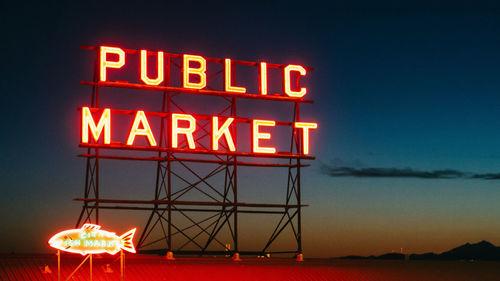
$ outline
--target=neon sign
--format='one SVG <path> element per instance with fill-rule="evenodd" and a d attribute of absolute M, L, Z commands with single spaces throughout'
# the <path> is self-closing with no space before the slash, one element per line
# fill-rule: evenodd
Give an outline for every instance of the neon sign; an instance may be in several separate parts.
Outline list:
<path fill-rule="evenodd" d="M 183 88 L 192 89 L 203 89 L 207 87 L 207 61 L 204 57 L 196 55 L 184 54 L 183 57 L 182 72 Z M 100 46 L 100 82 L 108 82 L 107 75 L 109 68 L 120 69 L 126 65 L 126 55 L 125 50 L 117 47 Z M 148 57 L 148 53 L 153 53 L 146 50 L 140 50 L 140 79 L 144 85 L 160 85 L 164 80 L 164 52 L 160 51 L 156 53 L 157 59 L 157 78 L 153 79 L 148 77 L 147 71 Z M 283 69 L 283 76 L 284 94 L 292 98 L 301 99 L 307 92 L 307 88 L 303 87 L 294 90 L 292 86 L 292 72 L 294 72 L 299 76 L 306 76 L 307 72 L 306 68 L 300 65 L 290 64 Z M 233 85 L 232 76 L 234 69 L 232 61 L 229 57 L 224 60 L 224 86 L 225 92 L 240 93 L 246 93 L 246 87 Z M 267 95 L 267 70 L 268 66 L 267 62 L 259 62 L 259 81 L 260 95 Z M 194 76 L 198 77 L 199 82 L 191 81 Z M 109 54 L 114 55 L 117 59 L 110 59 Z"/>
<path fill-rule="evenodd" d="M 164 150 L 228 154 L 249 153 L 253 155 L 278 155 L 278 147 L 272 146 L 274 126 L 283 125 L 291 126 L 300 144 L 297 148 L 297 157 L 308 157 L 310 150 L 310 139 L 311 131 L 318 128 L 318 123 L 299 120 L 292 122 L 280 122 L 273 120 L 252 119 L 224 116 L 191 114 L 184 112 L 153 112 L 122 110 L 81 107 L 81 136 L 80 145 L 84 147 L 95 147 L 129 149 Z M 99 52 L 99 74 L 95 85 L 121 86 L 129 88 L 158 90 L 173 92 L 179 91 L 185 93 L 244 97 L 276 100 L 304 102 L 308 92 L 306 87 L 301 86 L 299 82 L 305 79 L 310 68 L 295 64 L 291 64 L 280 66 L 266 62 L 245 62 L 228 59 L 206 58 L 198 55 L 184 54 L 171 54 L 161 51 L 153 52 L 143 49 L 134 51 L 115 47 L 101 46 L 96 48 Z M 247 93 L 247 88 L 235 80 L 236 65 L 256 66 L 258 70 L 258 94 Z M 124 114 L 135 115 L 126 140 L 119 143 L 111 134 L 114 114 Z M 114 75 L 126 68 L 131 53 L 137 55 L 140 67 L 137 83 L 110 80 L 109 74 Z M 166 144 L 155 142 L 160 136 L 155 136 L 148 120 L 151 116 L 166 118 L 170 127 L 167 138 L 171 141 Z M 212 75 L 208 74 L 209 62 L 215 62 L 223 65 L 223 85 L 221 91 L 211 89 L 207 84 Z M 238 123 L 250 123 L 250 147 L 246 149 L 239 148 L 236 137 L 232 134 Z M 165 65 L 172 58 L 179 58 L 181 63 L 177 66 L 181 69 L 181 87 L 173 87 L 169 84 L 171 72 Z M 282 93 L 270 93 L 268 75 L 270 68 L 279 69 L 282 73 Z M 196 135 L 201 129 L 210 133 L 210 145 L 200 151 Z M 146 146 L 138 146 L 134 144 L 137 138 L 143 138 L 148 141 Z M 199 124 L 199 120 L 208 120 L 209 124 L 205 130 L 205 125 Z M 156 75 L 148 74 L 148 65 L 155 70 Z"/>
<path fill-rule="evenodd" d="M 88 144 L 90 139 L 88 132 L 90 130 L 96 142 L 100 139 L 104 129 L 104 144 L 109 144 L 111 136 L 111 114 L 112 110 L 109 108 L 102 109 L 82 107 L 82 134 L 81 144 Z M 193 150 L 197 149 L 194 137 L 194 133 L 196 129 L 196 118 L 192 115 L 186 114 L 170 113 L 171 125 L 171 148 L 178 148 L 180 134 L 186 137 L 188 149 Z M 272 136 L 270 132 L 263 132 L 261 127 L 272 127 L 276 126 L 276 121 L 270 120 L 260 120 L 256 119 L 252 121 L 252 152 L 271 154 L 276 153 L 276 148 L 272 147 L 263 147 L 259 145 L 259 140 L 270 140 Z M 146 136 L 150 147 L 157 146 L 155 139 L 144 111 L 137 111 L 127 140 L 126 145 L 132 147 L 136 136 Z M 227 118 L 222 126 L 218 126 L 219 121 L 217 116 L 211 116 L 212 122 L 211 134 L 212 138 L 212 151 L 219 151 L 219 143 L 223 134 L 230 151 L 232 152 L 237 151 L 229 128 L 235 119 L 233 118 Z M 309 138 L 310 130 L 318 127 L 317 123 L 309 122 L 294 122 L 292 126 L 296 129 L 302 129 L 302 155 L 309 155 Z M 102 111 L 102 113 L 97 126 L 90 112 Z M 181 120 L 187 122 L 188 126 L 182 128 L 179 124 Z"/>
<path fill-rule="evenodd" d="M 56 234 L 48 241 L 50 246 L 59 250 L 74 253 L 78 253 L 84 255 L 91 254 L 108 253 L 113 255 L 123 249 L 129 252 L 135 253 L 136 251 L 132 240 L 136 230 L 136 228 L 132 229 L 120 236 L 118 236 L 113 232 L 101 230 L 101 226 L 93 224 L 85 224 L 79 229 L 72 229 L 63 231 Z"/>

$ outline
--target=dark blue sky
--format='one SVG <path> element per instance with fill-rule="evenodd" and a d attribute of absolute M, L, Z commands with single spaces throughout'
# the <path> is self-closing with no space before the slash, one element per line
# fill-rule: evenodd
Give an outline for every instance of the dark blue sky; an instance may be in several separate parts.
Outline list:
<path fill-rule="evenodd" d="M 278 63 L 299 63 L 316 68 L 308 75 L 309 97 L 317 102 L 306 107 L 304 115 L 319 122 L 319 129 L 311 135 L 317 159 L 304 175 L 304 200 L 312 206 L 305 210 L 304 248 L 308 256 L 328 256 L 381 253 L 402 247 L 412 252 L 441 251 L 461 243 L 485 239 L 499 245 L 500 194 L 499 181 L 461 177 L 450 179 L 401 176 L 401 170 L 431 172 L 435 170 L 451 169 L 468 174 L 500 173 L 500 35 L 500 5 L 493 2 L 465 1 L 400 3 L 396 1 L 376 3 L 357 1 L 326 6 L 316 3 L 234 4 L 215 6 L 193 3 L 185 6 L 166 4 L 105 4 L 87 2 L 80 4 L 8 4 L 2 10 L 2 67 L 1 90 L 3 130 L 1 141 L 3 148 L 0 170 L 2 236 L 7 237 L 0 251 L 47 251 L 44 238 L 60 228 L 73 225 L 80 205 L 70 200 L 81 195 L 84 181 L 84 160 L 74 156 L 84 151 L 78 148 L 78 107 L 89 103 L 89 88 L 79 85 L 79 80 L 90 80 L 92 61 L 88 52 L 79 49 L 80 45 L 112 44 L 132 49 L 142 48 L 252 61 L 266 60 Z M 390 171 L 382 176 L 364 176 L 332 177 L 329 171 L 345 166 L 358 171 L 371 168 L 386 168 Z M 117 182 L 111 175 L 109 184 L 132 195 L 142 193 L 136 187 L 142 180 Z M 135 171 L 153 183 L 154 174 L 151 168 L 125 168 Z M 248 201 L 262 200 L 259 192 L 248 188 Z M 125 230 L 126 226 L 109 220 L 109 224 Z M 273 186 L 273 181 L 262 186 Z"/>

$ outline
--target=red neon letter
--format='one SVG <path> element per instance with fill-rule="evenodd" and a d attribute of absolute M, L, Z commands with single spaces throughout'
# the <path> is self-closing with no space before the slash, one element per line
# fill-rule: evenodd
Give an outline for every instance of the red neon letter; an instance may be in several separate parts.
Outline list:
<path fill-rule="evenodd" d="M 125 53 L 122 49 L 114 47 L 111 47 L 101 46 L 100 53 L 100 81 L 106 81 L 106 68 L 121 68 L 125 63 Z M 109 53 L 118 55 L 118 61 L 107 61 L 107 54 Z"/>
<path fill-rule="evenodd" d="M 104 144 L 110 144 L 110 136 L 111 116 L 109 107 L 104 110 L 98 123 L 96 126 L 91 113 L 89 107 L 82 107 L 82 143 L 89 143 L 89 137 L 88 130 L 90 129 L 92 133 L 94 140 L 97 142 L 103 129 L 104 129 Z"/>
<path fill-rule="evenodd" d="M 259 70 L 260 76 L 260 91 L 261 95 L 267 95 L 267 63 L 265 62 L 261 62 L 260 65 L 260 72 Z"/>
<path fill-rule="evenodd" d="M 227 118 L 226 120 L 220 128 L 218 128 L 218 117 L 213 115 L 212 120 L 212 150 L 218 150 L 218 142 L 222 135 L 224 135 L 228 146 L 230 151 L 236 151 L 235 146 L 230 133 L 229 128 L 234 119 L 235 118 Z"/>
<path fill-rule="evenodd" d="M 191 149 L 195 149 L 195 144 L 193 136 L 196 126 L 196 122 L 195 118 L 191 115 L 187 114 L 177 114 L 173 113 L 171 117 L 172 121 L 172 148 L 178 148 L 178 135 L 183 133 L 186 137 L 188 142 L 188 147 Z M 180 120 L 189 122 L 189 126 L 186 128 L 178 128 L 178 122 Z"/>
<path fill-rule="evenodd" d="M 265 133 L 259 132 L 259 126 L 265 126 L 274 127 L 275 125 L 275 121 L 267 120 L 253 120 L 253 124 L 252 128 L 253 132 L 252 137 L 252 151 L 256 153 L 275 153 L 276 149 L 273 147 L 260 147 L 259 144 L 259 140 L 262 139 L 271 139 L 271 134 L 269 133 Z"/>
<path fill-rule="evenodd" d="M 303 143 L 303 151 L 302 151 L 304 155 L 308 155 L 309 153 L 309 129 L 317 129 L 318 126 L 317 123 L 301 122 L 295 122 L 294 125 L 295 128 L 299 128 L 303 129 L 303 139 L 302 137 Z"/>
<path fill-rule="evenodd" d="M 290 72 L 293 71 L 298 71 L 301 76 L 305 76 L 306 75 L 306 71 L 303 66 L 297 65 L 288 65 L 284 70 L 284 89 L 286 94 L 291 97 L 295 97 L 300 98 L 302 97 L 306 94 L 307 90 L 305 87 L 300 88 L 300 91 L 295 91 L 291 90 Z"/>
<path fill-rule="evenodd" d="M 183 88 L 199 89 L 203 89 L 206 85 L 206 61 L 203 57 L 199 56 L 185 54 L 183 58 Z M 194 82 L 190 82 L 189 77 L 191 74 L 200 76 L 200 80 L 198 83 Z M 197 68 L 191 68 L 189 65 L 191 61 L 197 62 L 201 65 Z"/>
<path fill-rule="evenodd" d="M 136 135 L 141 135 L 146 136 L 151 147 L 152 146 L 156 146 L 156 142 L 154 138 L 153 134 L 149 125 L 146 117 L 144 111 L 138 111 L 136 114 L 134 121 L 127 140 L 127 145 L 133 145 L 134 140 Z M 139 125 L 142 125 L 143 129 L 139 129 Z"/>
<path fill-rule="evenodd" d="M 152 85 L 159 85 L 164 79 L 164 74 L 163 70 L 164 62 L 164 53 L 160 51 L 159 51 L 157 56 L 158 58 L 158 76 L 156 79 L 152 79 L 148 78 L 147 73 L 147 51 L 145 50 L 141 50 L 141 79 L 145 84 Z"/>
<path fill-rule="evenodd" d="M 231 59 L 227 58 L 225 60 L 225 91 L 229 92 L 246 93 L 246 88 L 244 87 L 232 86 L 231 83 Z"/>

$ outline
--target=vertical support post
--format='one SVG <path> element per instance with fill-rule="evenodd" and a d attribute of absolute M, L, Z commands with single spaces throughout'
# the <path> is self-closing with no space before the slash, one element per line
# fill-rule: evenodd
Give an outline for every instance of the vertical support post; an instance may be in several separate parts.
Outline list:
<path fill-rule="evenodd" d="M 298 227 L 297 234 L 298 250 L 298 254 L 302 255 L 302 234 L 301 229 L 302 231 L 301 224 L 301 170 L 300 172 L 301 168 L 300 169 L 301 162 L 299 158 L 297 160 L 297 194 L 298 214 L 297 220 L 298 224 L 297 229 Z"/>
<path fill-rule="evenodd" d="M 95 212 L 96 224 L 99 224 L 99 149 L 95 147 L 95 182 L 94 189 L 95 187 L 94 193 L 96 201 L 95 202 Z M 97 52 L 97 56 L 95 66 L 95 71 L 94 69 L 95 75 L 94 74 L 95 78 L 94 77 L 95 82 L 99 81 L 99 74 L 98 68 L 100 71 L 100 66 L 98 63 L 100 60 L 100 52 Z M 96 103 L 92 106 L 98 108 L 99 108 L 99 85 L 96 85 L 95 92 L 95 97 L 94 102 Z"/>
<path fill-rule="evenodd" d="M 60 281 L 61 277 L 60 272 L 60 250 L 58 250 L 57 253 L 58 263 L 57 261 L 58 267 L 58 281 Z"/>
<path fill-rule="evenodd" d="M 237 161 L 237 157 L 233 155 L 233 193 L 234 213 L 234 247 L 235 251 L 239 256 L 238 233 L 238 209 L 237 205 L 238 201 L 238 193 L 237 168 L 238 166 Z M 236 97 L 232 97 L 232 104 L 231 115 L 234 119 L 236 116 Z M 237 145 L 237 127 L 236 123 L 233 127 L 233 134 L 234 138 L 235 146 Z M 236 73 L 233 70 L 232 73 Z M 233 80 L 234 82 L 234 77 Z"/>
<path fill-rule="evenodd" d="M 94 190 L 96 202 L 95 200 L 95 214 L 96 224 L 99 224 L 99 150 L 97 147 L 95 150 L 96 159 L 95 157 L 95 190 Z"/>
<path fill-rule="evenodd" d="M 99 149 L 95 147 L 95 160 L 94 165 L 95 169 L 94 174 L 94 193 L 96 201 L 95 202 L 95 215 L 96 221 L 95 219 L 96 224 L 99 224 Z M 94 72 L 94 82 L 99 82 L 99 71 L 100 67 L 99 65 L 100 57 L 100 52 L 96 52 L 96 56 Z M 92 99 L 92 107 L 99 108 L 99 86 L 100 85 L 96 84 L 94 91 Z"/>
<path fill-rule="evenodd" d="M 235 254 L 234 259 L 239 260 L 238 222 L 238 195 L 237 166 L 238 168 L 237 160 L 237 156 L 233 156 L 233 182 L 232 184 L 233 188 L 233 192 L 234 214 L 233 212 L 234 220 L 234 248 Z M 231 102 L 231 117 L 236 118 L 237 114 L 237 99 L 234 97 L 232 97 Z M 233 133 L 235 146 L 237 147 L 237 123 L 233 127 Z M 235 65 L 233 64 L 231 68 L 232 81 L 236 81 L 236 76 Z"/>
<path fill-rule="evenodd" d="M 120 280 L 123 281 L 124 281 L 124 253 L 122 249 L 120 252 L 120 277 L 121 275 Z"/>
<path fill-rule="evenodd" d="M 93 274 L 93 270 L 92 266 L 93 268 L 92 259 L 92 254 L 90 254 L 90 260 L 89 258 L 90 268 L 90 281 L 94 280 L 93 279 L 92 272 Z"/>
<path fill-rule="evenodd" d="M 167 206 L 168 210 L 167 235 L 168 235 L 167 239 L 168 252 L 172 252 L 172 201 L 171 203 L 172 198 L 171 165 L 172 152 L 167 152 L 167 196 L 168 204 Z M 169 149 L 171 146 L 171 139 L 170 137 L 172 133 L 171 126 L 171 93 L 167 91 L 167 102 L 166 106 L 167 116 L 167 131 L 166 144 Z M 167 59 L 166 77 L 169 77 L 166 81 L 166 86 L 170 86 L 170 68 L 171 60 L 170 55 Z"/>
<path fill-rule="evenodd" d="M 301 163 L 300 158 L 297 158 L 296 163 L 297 163 L 296 174 L 297 202 L 298 207 L 297 210 L 297 230 L 298 258 L 303 259 L 302 248 L 302 238 L 301 215 Z M 296 137 L 296 148 L 297 154 L 302 154 L 301 143 L 301 137 L 297 136 L 297 131 L 294 127 L 294 133 Z M 300 103 L 296 101 L 295 106 L 295 112 L 296 114 L 295 119 L 296 123 L 300 121 Z M 298 77 L 296 81 L 296 86 L 299 87 Z"/>

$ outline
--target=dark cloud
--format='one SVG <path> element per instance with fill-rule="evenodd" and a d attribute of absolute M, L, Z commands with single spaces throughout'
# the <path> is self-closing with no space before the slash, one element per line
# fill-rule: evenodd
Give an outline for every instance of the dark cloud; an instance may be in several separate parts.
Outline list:
<path fill-rule="evenodd" d="M 321 169 L 322 173 L 334 177 L 354 177 L 387 178 L 409 178 L 432 179 L 453 179 L 462 178 L 477 179 L 496 180 L 500 179 L 500 173 L 476 174 L 450 169 L 437 170 L 427 171 L 417 170 L 409 168 L 358 168 L 342 166 L 330 166 L 322 163 Z"/>
<path fill-rule="evenodd" d="M 500 173 L 487 173 L 485 174 L 475 174 L 470 177 L 476 179 L 494 180 L 499 180 L 500 178 Z"/>

